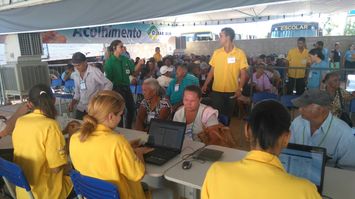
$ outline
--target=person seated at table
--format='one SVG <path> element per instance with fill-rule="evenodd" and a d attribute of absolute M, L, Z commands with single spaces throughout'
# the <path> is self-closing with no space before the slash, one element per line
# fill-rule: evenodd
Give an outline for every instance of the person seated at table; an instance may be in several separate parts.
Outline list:
<path fill-rule="evenodd" d="M 191 74 L 188 73 L 188 68 L 186 64 L 179 64 L 176 71 L 176 76 L 170 83 L 167 89 L 167 96 L 171 103 L 173 107 L 173 111 L 174 113 L 176 109 L 182 105 L 182 101 L 183 93 L 186 87 L 190 85 L 194 85 L 199 86 L 199 81 L 196 77 Z"/>
<path fill-rule="evenodd" d="M 24 103 L 22 104 L 21 104 L 13 115 L 8 119 L 4 116 L 0 116 L 0 139 L 5 136 L 10 135 L 15 127 L 15 124 L 18 118 L 24 115 L 29 112 L 30 108 L 30 106 L 28 103 Z"/>
<path fill-rule="evenodd" d="M 327 154 L 331 159 L 327 163 L 328 166 L 335 166 L 340 168 L 355 169 L 355 138 L 351 128 L 343 121 L 332 114 L 329 109 L 330 105 L 332 101 L 329 95 L 326 91 L 316 89 L 312 89 L 307 91 L 298 98 L 294 99 L 293 102 L 294 106 L 299 107 L 300 116 L 299 116 L 293 121 L 290 129 L 292 134 L 289 142 L 293 143 L 314 146 L 326 148 Z"/>
<path fill-rule="evenodd" d="M 217 162 L 213 164 L 208 171 L 202 187 L 201 193 L 202 199 L 242 198 L 259 199 L 322 199 L 317 190 L 316 186 L 306 179 L 301 178 L 288 174 L 280 161 L 279 156 L 283 148 L 287 147 L 290 136 L 289 130 L 291 119 L 288 110 L 277 101 L 269 100 L 258 103 L 253 109 L 245 126 L 245 133 L 246 139 L 250 142 L 251 150 L 242 160 L 235 162 Z"/>
<path fill-rule="evenodd" d="M 143 154 L 152 150 L 148 148 L 132 148 L 131 144 L 121 135 L 113 131 L 117 126 L 121 119 L 125 107 L 125 103 L 123 97 L 115 91 L 101 91 L 91 98 L 88 109 L 88 114 L 84 117 L 84 121 L 80 130 L 71 137 L 69 149 L 72 162 L 75 169 L 84 175 L 108 181 L 114 184 L 118 187 L 121 198 L 141 199 L 146 197 L 140 182 L 145 173 Z"/>
<path fill-rule="evenodd" d="M 69 176 L 66 176 L 68 167 L 68 158 L 65 152 L 65 141 L 59 125 L 55 119 L 57 113 L 55 107 L 55 98 L 51 90 L 47 85 L 39 84 L 30 89 L 28 100 L 33 112 L 18 118 L 12 137 L 14 152 L 14 162 L 21 167 L 30 185 L 35 198 L 51 198 L 64 199 L 68 197 L 73 187 Z M 16 192 L 17 198 L 28 198 L 28 194 L 25 189 L 16 186 Z"/>
<path fill-rule="evenodd" d="M 170 114 L 171 106 L 168 100 L 163 97 L 164 90 L 159 84 L 157 80 L 153 78 L 148 78 L 143 82 L 142 89 L 144 98 L 142 101 L 138 110 L 138 114 L 136 119 L 135 128 L 136 130 L 147 131 L 149 127 L 150 120 L 155 118 L 164 120 L 168 119 Z"/>
<path fill-rule="evenodd" d="M 194 85 L 186 86 L 183 96 L 183 105 L 176 112 L 174 116 L 173 121 L 186 122 L 187 125 L 186 130 L 186 134 L 187 138 L 198 141 L 200 141 L 197 134 L 203 131 L 203 129 L 211 126 L 219 124 L 218 117 L 218 110 L 212 108 L 212 107 L 204 105 L 205 104 L 200 103 L 202 95 L 202 91 L 198 86 Z"/>

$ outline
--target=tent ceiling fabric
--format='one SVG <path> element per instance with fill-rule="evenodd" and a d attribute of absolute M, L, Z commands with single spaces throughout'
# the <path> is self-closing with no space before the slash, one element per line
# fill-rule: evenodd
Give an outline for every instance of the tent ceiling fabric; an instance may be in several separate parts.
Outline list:
<path fill-rule="evenodd" d="M 355 1 L 351 0 L 314 0 L 310 1 L 306 1 L 292 2 L 275 5 L 257 5 L 252 7 L 242 8 L 236 8 L 232 10 L 211 13 L 190 15 L 186 16 L 170 17 L 156 21 L 159 22 L 174 22 L 178 23 L 191 22 L 195 22 L 213 20 L 219 20 L 234 19 L 250 17 L 256 17 L 292 15 L 299 15 L 303 14 L 307 15 L 311 12 L 316 13 L 327 13 L 346 12 L 350 10 L 355 8 Z"/>
<path fill-rule="evenodd" d="M 286 1 L 274 0 L 216 0 L 212 1 L 200 0 L 191 0 L 187 1 L 175 0 L 118 0 L 64 0 L 58 2 L 16 9 L 0 11 L 0 34 L 23 32 L 38 31 L 57 29 L 61 29 L 77 27 L 94 26 L 105 24 L 110 24 L 136 21 L 171 16 L 181 15 L 185 14 L 240 7 L 279 2 L 284 2 Z"/>

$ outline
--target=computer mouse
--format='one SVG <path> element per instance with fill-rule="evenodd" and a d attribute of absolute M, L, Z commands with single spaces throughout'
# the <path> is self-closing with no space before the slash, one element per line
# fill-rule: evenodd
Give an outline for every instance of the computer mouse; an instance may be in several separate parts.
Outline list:
<path fill-rule="evenodd" d="M 190 169 L 192 166 L 192 162 L 190 161 L 184 161 L 182 164 L 182 168 L 185 170 Z"/>

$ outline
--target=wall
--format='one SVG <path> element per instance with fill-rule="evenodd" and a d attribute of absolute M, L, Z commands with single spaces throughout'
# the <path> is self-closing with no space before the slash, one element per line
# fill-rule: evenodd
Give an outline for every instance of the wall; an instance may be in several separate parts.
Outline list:
<path fill-rule="evenodd" d="M 239 40 L 235 42 L 237 46 L 245 51 L 248 56 L 257 56 L 261 54 L 265 54 L 267 55 L 272 53 L 281 54 L 286 54 L 290 48 L 294 48 L 297 44 L 297 38 L 270 38 L 266 39 L 246 40 Z M 327 37 L 312 37 L 306 38 L 306 42 L 309 49 L 313 48 L 313 44 L 320 40 L 324 42 L 326 48 L 331 49 L 334 47 L 334 43 L 338 41 L 341 45 L 342 53 L 349 47 L 352 42 L 355 42 L 355 36 L 329 36 Z M 188 42 L 187 44 L 186 53 L 189 54 L 191 53 L 199 55 L 212 55 L 213 51 L 220 46 L 218 41 L 212 41 L 210 42 Z"/>

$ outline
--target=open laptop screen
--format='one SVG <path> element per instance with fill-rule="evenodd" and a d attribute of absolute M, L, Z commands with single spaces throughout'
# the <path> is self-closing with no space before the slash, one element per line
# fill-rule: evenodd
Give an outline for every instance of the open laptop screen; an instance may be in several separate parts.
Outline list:
<path fill-rule="evenodd" d="M 151 146 L 168 148 L 180 151 L 183 143 L 185 133 L 186 125 L 185 123 L 169 121 L 164 120 L 152 119 L 150 124 L 149 133 L 148 143 L 147 144 Z"/>
<path fill-rule="evenodd" d="M 319 192 L 322 192 L 324 172 L 326 155 L 326 152 L 324 148 L 315 147 L 302 145 L 293 144 L 289 144 L 289 146 L 282 151 L 279 157 L 281 162 L 288 173 L 299 177 L 307 179 L 312 182 L 316 185 Z"/>

